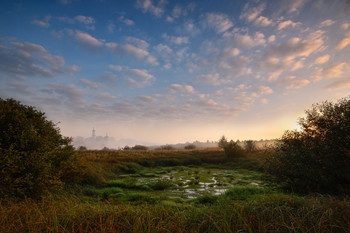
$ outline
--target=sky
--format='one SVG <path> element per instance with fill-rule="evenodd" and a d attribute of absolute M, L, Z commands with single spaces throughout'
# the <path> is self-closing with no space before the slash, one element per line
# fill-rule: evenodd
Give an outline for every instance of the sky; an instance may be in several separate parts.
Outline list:
<path fill-rule="evenodd" d="M 217 141 L 223 134 L 229 139 L 252 140 L 280 138 L 285 130 L 297 129 L 297 121 L 312 104 L 324 101 L 334 101 L 350 95 L 350 2 L 346 0 L 211 0 L 185 1 L 163 0 L 71 0 L 33 1 L 1 0 L 0 15 L 0 98 L 13 98 L 45 112 L 48 119 L 56 123 L 65 137 L 90 137 L 94 127 L 97 135 L 108 135 L 116 139 L 132 139 L 147 145 L 212 140 Z"/>

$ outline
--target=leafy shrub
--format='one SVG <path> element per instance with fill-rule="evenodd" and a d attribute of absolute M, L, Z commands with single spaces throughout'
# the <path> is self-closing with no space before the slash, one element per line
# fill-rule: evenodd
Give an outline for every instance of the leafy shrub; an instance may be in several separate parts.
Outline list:
<path fill-rule="evenodd" d="M 135 150 L 147 150 L 149 149 L 145 146 L 141 145 L 136 145 L 130 149 Z"/>
<path fill-rule="evenodd" d="M 190 145 L 187 145 L 183 148 L 186 149 L 194 149 L 197 147 L 193 144 L 188 144 Z"/>
<path fill-rule="evenodd" d="M 174 183 L 171 181 L 167 179 L 157 179 L 157 180 L 150 182 L 148 185 L 151 189 L 156 190 L 164 190 L 170 188 L 174 186 Z"/>
<path fill-rule="evenodd" d="M 194 202 L 196 203 L 203 204 L 211 204 L 215 203 L 218 199 L 218 196 L 215 195 L 205 194 L 204 195 L 197 197 Z"/>
<path fill-rule="evenodd" d="M 225 196 L 232 200 L 245 200 L 249 198 L 254 195 L 263 194 L 265 194 L 267 191 L 264 189 L 259 187 L 251 186 L 243 186 L 239 187 L 236 187 L 228 189 L 224 194 L 224 196 Z"/>
<path fill-rule="evenodd" d="M 311 109 L 306 111 L 306 117 L 299 120 L 302 129 L 300 132 L 296 131 L 286 131 L 283 136 L 276 150 L 269 158 L 266 163 L 265 168 L 269 178 L 281 183 L 293 191 L 306 193 L 311 192 L 343 194 L 350 193 L 350 98 L 344 98 L 335 103 L 325 102 L 313 105 Z"/>
<path fill-rule="evenodd" d="M 244 147 L 246 151 L 252 152 L 252 151 L 256 150 L 256 145 L 254 141 L 252 140 L 246 140 L 244 143 Z"/>
<path fill-rule="evenodd" d="M 223 135 L 222 138 L 220 139 L 218 144 L 220 148 L 223 148 L 226 156 L 230 158 L 240 157 L 243 156 L 244 153 L 242 148 L 241 147 L 236 141 L 235 143 L 232 139 L 229 143 L 227 140 Z"/>
<path fill-rule="evenodd" d="M 58 187 L 66 180 L 71 180 L 79 171 L 71 167 L 74 162 L 74 149 L 70 144 L 72 139 L 61 136 L 59 128 L 53 122 L 46 119 L 45 114 L 37 110 L 33 107 L 22 105 L 18 101 L 11 99 L 6 100 L 0 99 L 0 178 L 0 196 L 12 195 L 21 197 L 26 196 L 35 198 L 39 198 L 43 193 L 53 188 Z"/>

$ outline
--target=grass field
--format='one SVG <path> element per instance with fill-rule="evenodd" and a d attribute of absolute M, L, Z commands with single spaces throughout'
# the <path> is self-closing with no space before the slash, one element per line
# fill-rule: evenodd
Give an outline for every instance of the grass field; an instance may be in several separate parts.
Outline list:
<path fill-rule="evenodd" d="M 348 197 L 338 197 L 319 195 L 302 196 L 283 192 L 277 185 L 266 182 L 263 178 L 262 167 L 266 152 L 258 152 L 246 153 L 243 158 L 228 159 L 220 149 L 210 149 L 206 150 L 148 151 L 89 151 L 77 152 L 85 172 L 79 183 L 68 185 L 59 191 L 50 193 L 40 200 L 17 200 L 9 198 L 0 201 L 0 232 L 197 232 L 350 232 L 350 202 Z"/>

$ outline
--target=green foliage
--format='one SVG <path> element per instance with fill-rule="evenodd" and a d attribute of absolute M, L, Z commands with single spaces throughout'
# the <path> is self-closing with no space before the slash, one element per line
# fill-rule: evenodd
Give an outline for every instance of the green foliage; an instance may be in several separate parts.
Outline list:
<path fill-rule="evenodd" d="M 153 190 L 164 190 L 170 188 L 174 186 L 174 184 L 171 180 L 167 179 L 158 179 L 156 180 L 151 182 L 147 185 Z"/>
<path fill-rule="evenodd" d="M 306 193 L 313 192 L 344 194 L 350 193 L 350 98 L 345 98 L 340 100 L 336 103 L 324 102 L 320 104 L 315 104 L 310 110 L 306 111 L 306 117 L 299 120 L 303 131 L 287 131 L 283 136 L 276 150 L 268 160 L 265 167 L 269 177 L 278 182 L 280 182 L 293 191 Z"/>
<path fill-rule="evenodd" d="M 149 149 L 145 146 L 141 145 L 136 145 L 130 149 L 135 150 L 147 150 Z"/>
<path fill-rule="evenodd" d="M 256 145 L 254 141 L 252 140 L 246 140 L 244 143 L 244 147 L 246 151 L 252 152 L 252 151 L 256 150 Z"/>
<path fill-rule="evenodd" d="M 186 149 L 190 149 L 188 150 L 193 149 L 194 149 L 197 147 L 193 144 L 188 144 L 190 145 L 187 145 L 183 148 Z"/>
<path fill-rule="evenodd" d="M 73 148 L 70 144 L 71 138 L 62 137 L 58 128 L 53 122 L 46 119 L 45 114 L 37 110 L 33 107 L 23 105 L 12 99 L 4 100 L 0 98 L 0 195 L 5 196 L 10 195 L 14 196 L 39 198 L 44 192 L 52 188 L 58 187 L 67 179 L 72 179 L 69 176 L 77 172 L 69 166 L 73 163 L 74 158 L 73 154 L 74 152 Z"/>
<path fill-rule="evenodd" d="M 242 187 L 237 187 L 231 188 L 226 191 L 224 195 L 230 199 L 233 200 L 245 200 L 249 198 L 254 195 L 264 194 L 268 192 L 264 189 L 259 187 L 251 186 L 240 186 Z"/>
<path fill-rule="evenodd" d="M 219 147 L 224 149 L 225 155 L 230 158 L 241 157 L 243 154 L 243 149 L 239 145 L 236 141 L 235 143 L 232 139 L 229 143 L 224 135 L 222 137 L 219 141 L 218 145 Z"/>

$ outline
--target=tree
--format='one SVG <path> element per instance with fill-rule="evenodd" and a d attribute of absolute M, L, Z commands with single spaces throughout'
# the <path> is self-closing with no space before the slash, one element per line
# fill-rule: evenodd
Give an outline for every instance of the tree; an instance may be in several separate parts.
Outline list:
<path fill-rule="evenodd" d="M 256 151 L 256 145 L 254 141 L 252 140 L 248 140 L 244 142 L 244 146 L 245 150 L 246 150 L 250 152 L 254 151 L 255 149 Z"/>
<path fill-rule="evenodd" d="M 33 107 L 22 105 L 18 101 L 11 99 L 4 100 L 0 98 L 0 195 L 5 196 L 9 195 L 22 197 L 25 196 L 38 198 L 46 191 L 63 184 L 64 180 L 68 177 L 70 172 L 69 165 L 73 158 L 74 148 L 70 145 L 71 139 L 61 135 L 58 127 L 51 121 L 47 120 L 44 113 L 37 110 Z"/>
<path fill-rule="evenodd" d="M 191 150 L 196 148 L 197 147 L 193 144 L 189 144 L 185 146 L 184 149 L 186 149 Z"/>
<path fill-rule="evenodd" d="M 282 137 L 276 151 L 266 162 L 266 171 L 270 178 L 285 185 L 285 187 L 298 192 L 314 192 L 338 194 L 350 192 L 350 97 L 339 100 L 337 103 L 323 102 L 319 104 L 314 104 L 311 109 L 306 111 L 306 117 L 299 120 L 301 131 L 286 131 Z"/>
<path fill-rule="evenodd" d="M 229 143 L 227 140 L 225 136 L 222 136 L 218 143 L 218 146 L 221 148 L 223 148 L 226 156 L 231 158 L 235 157 L 239 157 L 243 155 L 243 151 L 242 149 L 236 141 L 235 143 L 232 139 Z"/>
<path fill-rule="evenodd" d="M 149 149 L 145 146 L 141 145 L 136 145 L 130 149 L 135 150 L 147 150 Z"/>

